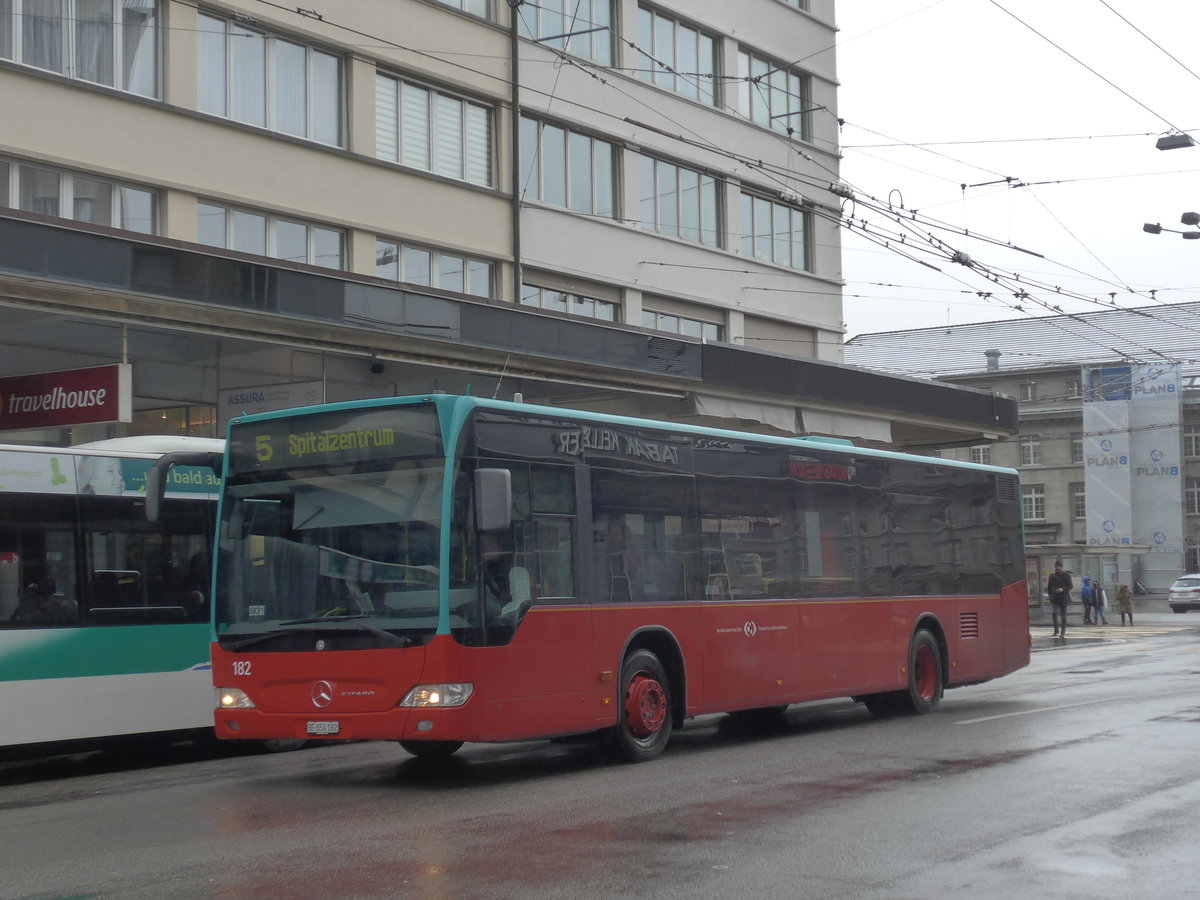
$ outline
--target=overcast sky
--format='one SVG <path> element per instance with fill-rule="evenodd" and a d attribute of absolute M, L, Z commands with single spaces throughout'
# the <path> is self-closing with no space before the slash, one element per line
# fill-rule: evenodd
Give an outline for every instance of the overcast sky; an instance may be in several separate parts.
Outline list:
<path fill-rule="evenodd" d="M 843 231 L 846 335 L 1070 312 L 1200 300 L 1200 243 L 1171 233 L 1145 234 L 1143 222 L 1190 231 L 1179 215 L 1200 208 L 1200 5 L 1180 0 L 838 0 L 842 177 L 860 199 L 845 208 L 876 240 Z M 1154 145 L 1161 135 L 1196 129 L 1197 147 L 1160 151 Z M 949 260 L 956 253 L 965 254 L 971 265 Z"/>

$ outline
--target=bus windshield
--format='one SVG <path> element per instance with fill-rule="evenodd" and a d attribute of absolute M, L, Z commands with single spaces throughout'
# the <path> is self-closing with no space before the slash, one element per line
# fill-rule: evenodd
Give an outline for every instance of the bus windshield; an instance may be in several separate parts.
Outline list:
<path fill-rule="evenodd" d="M 435 633 L 439 619 L 439 572 L 445 468 L 434 410 L 420 407 L 389 411 L 388 416 L 314 416 L 278 425 L 270 420 L 231 431 L 231 470 L 227 478 L 219 536 L 216 624 L 219 637 L 239 640 L 247 636 L 328 631 L 334 643 L 349 637 L 352 646 L 372 646 L 396 637 L 406 643 L 424 643 Z M 294 649 L 282 640 L 277 649 Z"/>
<path fill-rule="evenodd" d="M 378 619 L 375 627 L 412 629 L 432 635 L 437 624 L 442 491 L 444 464 L 441 460 L 399 460 L 387 468 L 356 474 L 334 474 L 318 470 L 284 481 L 250 482 L 227 489 L 221 527 L 217 623 L 221 634 L 243 634 L 302 624 L 335 623 L 349 619 Z"/>

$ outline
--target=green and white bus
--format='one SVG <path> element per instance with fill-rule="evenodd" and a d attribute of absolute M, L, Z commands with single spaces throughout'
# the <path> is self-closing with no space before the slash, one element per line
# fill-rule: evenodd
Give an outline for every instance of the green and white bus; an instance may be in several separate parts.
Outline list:
<path fill-rule="evenodd" d="M 203 467 L 180 467 L 171 471 L 158 523 L 150 524 L 144 514 L 146 471 L 165 451 L 222 451 L 221 439 L 143 436 L 60 449 L 0 444 L 0 722 L 0 748 L 91 744 L 116 737 L 183 734 L 212 729 L 214 704 L 209 661 L 210 581 L 213 525 L 219 486 L 218 474 Z"/>

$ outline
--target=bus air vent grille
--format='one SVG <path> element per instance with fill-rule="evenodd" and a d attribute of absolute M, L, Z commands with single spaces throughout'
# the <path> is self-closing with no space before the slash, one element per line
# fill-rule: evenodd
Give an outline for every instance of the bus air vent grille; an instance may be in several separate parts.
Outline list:
<path fill-rule="evenodd" d="M 999 476 L 996 481 L 996 490 L 997 500 L 1002 503 L 1014 503 L 1018 502 L 1017 480 L 1013 477 L 1009 476 Z"/>
<path fill-rule="evenodd" d="M 974 612 L 965 612 L 960 614 L 960 637 L 964 639 L 976 639 L 980 636 L 979 619 L 978 613 Z"/>

